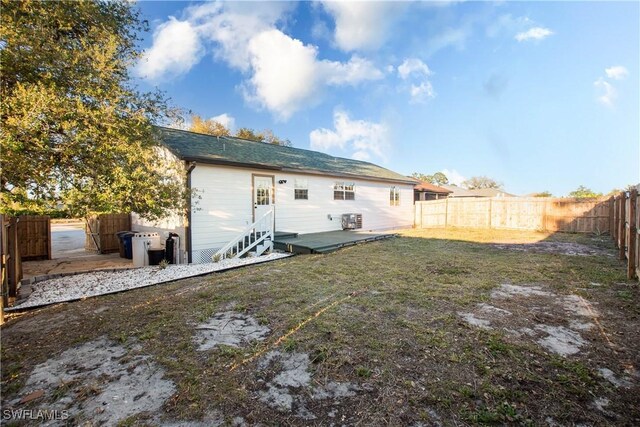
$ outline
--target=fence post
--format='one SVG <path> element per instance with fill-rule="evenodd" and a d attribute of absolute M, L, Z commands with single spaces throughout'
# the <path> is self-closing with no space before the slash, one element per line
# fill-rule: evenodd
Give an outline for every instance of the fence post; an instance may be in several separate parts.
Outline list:
<path fill-rule="evenodd" d="M 615 209 L 614 208 L 615 204 L 615 200 L 613 196 L 609 199 L 609 230 L 610 236 L 614 237 L 614 230 L 615 218 L 614 214 Z"/>
<path fill-rule="evenodd" d="M 445 215 L 444 228 L 446 229 L 448 226 L 448 204 L 449 198 L 448 196 L 445 200 Z"/>
<path fill-rule="evenodd" d="M 625 260 L 626 232 L 626 214 L 625 210 L 626 206 L 626 193 L 621 191 L 620 198 L 619 218 L 618 229 L 619 260 Z"/>
<path fill-rule="evenodd" d="M 488 217 L 489 215 L 488 222 L 488 228 L 490 229 L 492 228 L 492 224 L 493 198 L 489 198 L 489 212 Z"/>
<path fill-rule="evenodd" d="M 8 286 L 8 297 L 10 303 L 17 297 L 17 284 L 19 280 L 20 269 L 19 250 L 17 226 L 17 217 L 11 217 L 9 221 L 10 225 L 7 238 L 9 243 L 8 248 L 9 263 L 7 264 Z"/>
<path fill-rule="evenodd" d="M 548 226 L 547 221 L 548 223 L 547 217 L 548 205 L 550 201 L 545 198 L 544 197 L 543 206 L 543 213 L 541 223 L 542 229 L 545 233 L 548 229 Z"/>
<path fill-rule="evenodd" d="M 634 189 L 630 191 L 629 200 L 630 200 L 629 211 L 629 240 L 627 243 L 628 253 L 627 276 L 628 279 L 632 279 L 635 277 L 636 269 L 636 241 L 637 237 L 636 230 L 637 225 L 636 222 L 636 206 L 638 191 Z"/>
<path fill-rule="evenodd" d="M 8 280 L 6 267 L 8 244 L 7 240 L 6 225 L 5 226 L 6 218 L 4 214 L 0 214 L 0 286 L 1 291 L 0 300 L 0 325 L 4 324 L 4 307 L 8 305 Z"/>
<path fill-rule="evenodd" d="M 617 243 L 617 200 L 615 196 L 613 198 L 613 206 L 611 214 L 612 217 L 611 232 L 612 239 L 614 240 L 614 243 Z"/>

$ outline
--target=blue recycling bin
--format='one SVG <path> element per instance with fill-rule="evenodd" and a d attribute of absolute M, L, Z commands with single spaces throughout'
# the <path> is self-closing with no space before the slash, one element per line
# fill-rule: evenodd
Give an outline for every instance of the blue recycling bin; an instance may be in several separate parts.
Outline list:
<path fill-rule="evenodd" d="M 116 233 L 120 241 L 120 256 L 127 259 L 133 259 L 132 248 L 132 238 L 136 232 L 126 231 Z"/>

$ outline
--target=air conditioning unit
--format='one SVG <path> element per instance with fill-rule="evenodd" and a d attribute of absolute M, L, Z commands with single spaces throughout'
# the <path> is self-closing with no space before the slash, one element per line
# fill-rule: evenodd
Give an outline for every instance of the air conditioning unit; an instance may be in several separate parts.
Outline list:
<path fill-rule="evenodd" d="M 362 214 L 351 213 L 349 214 L 342 214 L 342 230 L 355 229 L 362 229 Z"/>

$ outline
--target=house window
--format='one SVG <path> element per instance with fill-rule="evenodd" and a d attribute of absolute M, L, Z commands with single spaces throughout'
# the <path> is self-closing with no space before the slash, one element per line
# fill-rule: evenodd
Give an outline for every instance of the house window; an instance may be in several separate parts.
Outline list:
<path fill-rule="evenodd" d="M 355 184 L 346 182 L 336 182 L 334 185 L 334 200 L 355 200 Z"/>
<path fill-rule="evenodd" d="M 400 206 L 400 189 L 394 186 L 390 188 L 390 205 L 393 206 Z"/>
<path fill-rule="evenodd" d="M 264 183 L 259 183 L 257 188 L 256 191 L 256 204 L 259 205 L 269 205 L 270 203 L 270 187 L 269 187 Z"/>
<path fill-rule="evenodd" d="M 297 200 L 308 200 L 308 183 L 306 179 L 296 179 L 295 181 L 294 192 L 294 199 Z"/>

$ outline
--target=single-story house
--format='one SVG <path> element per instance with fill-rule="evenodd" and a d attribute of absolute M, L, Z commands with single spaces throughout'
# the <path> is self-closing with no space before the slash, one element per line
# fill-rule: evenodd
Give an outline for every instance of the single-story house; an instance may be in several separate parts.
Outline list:
<path fill-rule="evenodd" d="M 185 163 L 186 185 L 197 193 L 185 218 L 171 218 L 155 223 L 149 223 L 134 215 L 132 226 L 135 230 L 173 232 L 180 236 L 180 245 L 190 263 L 209 262 L 213 254 L 261 218 L 271 214 L 276 232 L 309 233 L 342 230 L 342 214 L 360 214 L 356 226 L 364 231 L 386 230 L 413 227 L 413 190 L 416 180 L 368 162 L 337 157 L 309 150 L 276 145 L 230 137 L 218 137 L 169 128 L 157 127 L 159 139 L 170 155 Z"/>
<path fill-rule="evenodd" d="M 500 189 L 491 188 L 481 189 L 475 189 L 471 190 L 453 185 L 442 185 L 442 187 L 452 192 L 447 196 L 451 198 L 468 197 L 515 197 L 514 195 L 506 192 Z"/>
<path fill-rule="evenodd" d="M 478 197 L 515 197 L 515 195 L 508 193 L 503 190 L 494 188 L 486 188 L 480 189 L 469 190 L 473 193 Z"/>
<path fill-rule="evenodd" d="M 437 200 L 447 198 L 452 191 L 448 189 L 426 182 L 422 181 L 414 187 L 414 201 L 420 201 Z"/>

